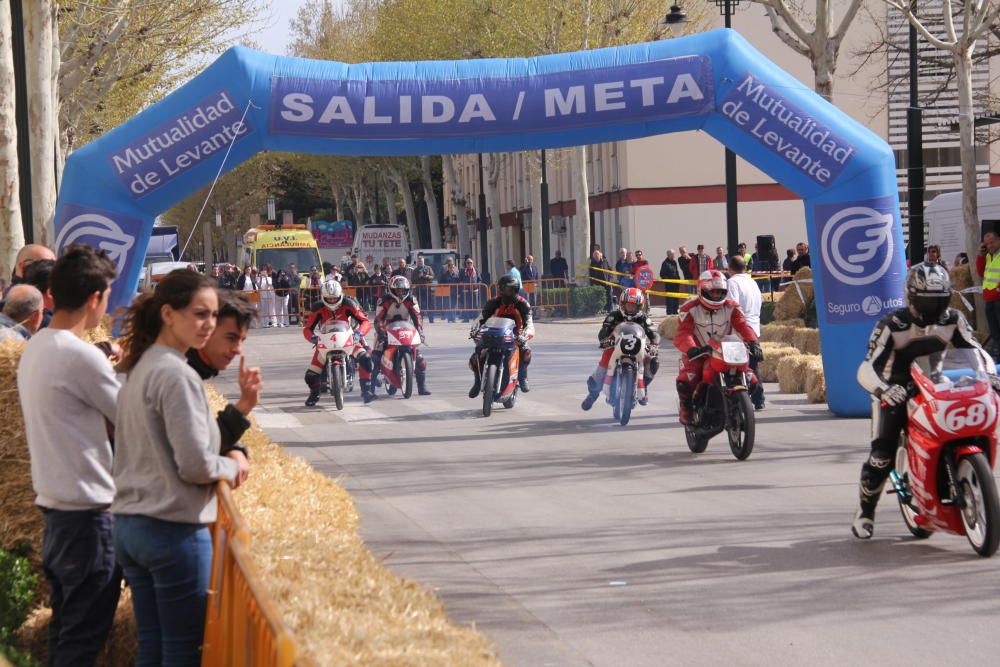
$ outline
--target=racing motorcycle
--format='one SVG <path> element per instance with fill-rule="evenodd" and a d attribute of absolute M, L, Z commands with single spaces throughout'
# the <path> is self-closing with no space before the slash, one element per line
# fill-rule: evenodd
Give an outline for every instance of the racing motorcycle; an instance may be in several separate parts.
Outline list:
<path fill-rule="evenodd" d="M 755 432 L 754 410 L 748 388 L 750 384 L 749 352 L 745 343 L 738 335 L 729 334 L 720 341 L 712 340 L 710 344 L 712 350 L 707 359 L 703 373 L 703 381 L 696 390 L 693 399 L 692 423 L 685 426 L 685 434 L 689 450 L 694 453 L 704 453 L 710 439 L 725 430 L 728 436 L 731 451 L 738 460 L 746 460 L 750 455 L 754 446 Z"/>
<path fill-rule="evenodd" d="M 965 535 L 975 552 L 984 557 L 992 556 L 1000 543 L 1000 502 L 992 470 L 996 466 L 997 426 L 1000 404 L 976 351 L 950 348 L 944 353 L 918 359 L 911 366 L 910 399 L 907 406 L 908 418 L 890 477 L 891 488 L 887 492 L 896 495 L 905 525 L 915 537 L 926 538 L 936 531 Z"/>
<path fill-rule="evenodd" d="M 412 396 L 414 380 L 414 369 L 416 358 L 416 350 L 422 343 L 421 335 L 413 323 L 407 320 L 397 320 L 388 324 L 385 329 L 385 348 L 381 358 L 381 370 L 386 391 L 391 396 L 400 391 L 404 399 L 408 399 Z"/>
<path fill-rule="evenodd" d="M 631 413 L 637 402 L 639 383 L 643 374 L 644 362 L 647 352 L 647 341 L 643 327 L 633 322 L 623 322 L 616 327 L 612 337 L 613 353 L 609 363 L 609 380 L 605 383 L 607 403 L 612 406 L 614 419 L 624 426 L 630 421 Z"/>
<path fill-rule="evenodd" d="M 518 378 L 520 359 L 520 349 L 517 343 L 514 320 L 502 317 L 489 317 L 473 336 L 481 347 L 480 358 L 483 416 L 490 417 L 494 403 L 500 403 L 509 410 L 514 407 L 518 393 Z"/>
<path fill-rule="evenodd" d="M 323 324 L 317 333 L 316 347 L 321 354 L 325 354 L 324 373 L 327 379 L 329 392 L 334 398 L 337 409 L 342 411 L 344 403 L 344 393 L 348 386 L 348 367 L 354 362 L 352 354 L 357 343 L 353 329 L 347 322 L 331 320 Z M 353 386 L 353 376 L 349 381 Z"/>

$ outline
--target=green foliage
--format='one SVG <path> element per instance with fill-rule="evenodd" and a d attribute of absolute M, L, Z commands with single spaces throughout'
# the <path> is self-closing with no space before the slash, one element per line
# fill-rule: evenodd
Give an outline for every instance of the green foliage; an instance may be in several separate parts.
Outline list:
<path fill-rule="evenodd" d="M 37 577 L 32 571 L 28 560 L 9 551 L 0 549 L 0 652 L 10 660 L 14 665 L 30 667 L 36 664 L 29 655 L 23 653 L 13 646 L 17 630 L 25 621 L 34 599 L 37 585 Z"/>
<path fill-rule="evenodd" d="M 761 326 L 772 322 L 775 320 L 774 312 L 776 305 L 776 301 L 763 301 L 761 310 L 760 319 Z"/>
<path fill-rule="evenodd" d="M 605 288 L 598 286 L 589 286 L 585 287 L 578 287 L 571 289 L 569 294 L 570 316 L 575 317 L 589 317 L 597 314 L 605 303 L 606 297 Z"/>

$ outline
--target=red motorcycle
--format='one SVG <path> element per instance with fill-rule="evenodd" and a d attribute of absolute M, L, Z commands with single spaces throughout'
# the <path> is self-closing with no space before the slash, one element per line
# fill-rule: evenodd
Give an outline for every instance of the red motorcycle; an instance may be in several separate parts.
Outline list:
<path fill-rule="evenodd" d="M 381 358 L 381 371 L 383 375 L 386 390 L 389 395 L 394 395 L 397 390 L 402 392 L 403 398 L 407 399 L 412 397 L 414 377 L 414 368 L 416 357 L 416 350 L 422 343 L 421 335 L 412 322 L 405 320 L 398 320 L 388 324 L 385 329 L 386 341 L 385 349 Z"/>
<path fill-rule="evenodd" d="M 887 492 L 896 494 L 904 522 L 911 533 L 918 538 L 928 538 L 935 530 L 966 536 L 973 549 L 981 556 L 990 557 L 1000 544 L 1000 503 L 992 471 L 996 464 L 997 426 L 1000 403 L 985 373 L 978 350 L 950 349 L 945 352 L 918 359 L 912 364 L 908 420 L 890 477 L 892 488 Z"/>
<path fill-rule="evenodd" d="M 744 460 L 751 455 L 755 438 L 755 419 L 753 406 L 749 394 L 750 379 L 749 354 L 746 344 L 738 335 L 729 334 L 720 341 L 712 340 L 710 344 L 712 351 L 705 364 L 702 383 L 696 388 L 693 400 L 692 423 L 685 426 L 685 435 L 689 449 L 694 453 L 704 453 L 710 439 L 725 430 L 728 436 L 731 451 L 738 460 Z"/>

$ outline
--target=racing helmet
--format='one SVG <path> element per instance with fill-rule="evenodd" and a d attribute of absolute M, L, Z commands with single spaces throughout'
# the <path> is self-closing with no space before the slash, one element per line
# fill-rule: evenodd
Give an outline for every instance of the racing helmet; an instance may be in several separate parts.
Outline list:
<path fill-rule="evenodd" d="M 341 284 L 332 278 L 327 278 L 321 285 L 320 289 L 322 302 L 326 308 L 335 311 L 343 303 L 343 289 Z"/>
<path fill-rule="evenodd" d="M 409 281 L 404 275 L 398 275 L 391 278 L 389 282 L 389 292 L 397 302 L 401 302 L 409 296 L 411 287 Z"/>
<path fill-rule="evenodd" d="M 717 270 L 709 270 L 702 273 L 699 277 L 697 286 L 699 303 L 704 307 L 710 310 L 716 310 L 721 308 L 724 304 L 727 298 L 728 290 L 728 282 L 724 274 Z"/>
<path fill-rule="evenodd" d="M 642 291 L 635 287 L 631 287 L 622 291 L 619 298 L 618 307 L 620 312 L 625 319 L 631 321 L 641 312 L 644 304 L 644 295 Z"/>
<path fill-rule="evenodd" d="M 516 302 L 518 296 L 520 291 L 520 286 L 517 280 L 513 276 L 505 275 L 498 279 L 497 284 L 497 289 L 498 295 L 502 303 L 506 305 L 510 305 Z"/>
<path fill-rule="evenodd" d="M 939 264 L 930 262 L 923 262 L 912 267 L 907 275 L 906 289 L 909 308 L 917 324 L 921 326 L 927 326 L 937 323 L 947 311 L 951 297 L 951 282 L 949 272 Z"/>

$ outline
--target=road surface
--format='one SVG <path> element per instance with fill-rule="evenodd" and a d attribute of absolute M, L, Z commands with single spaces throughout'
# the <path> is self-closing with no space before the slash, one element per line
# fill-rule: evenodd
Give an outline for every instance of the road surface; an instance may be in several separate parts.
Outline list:
<path fill-rule="evenodd" d="M 940 534 L 921 542 L 908 537 L 892 496 L 883 499 L 873 542 L 860 544 L 849 535 L 860 466 L 867 452 L 868 420 L 834 419 L 827 410 L 769 385 L 767 410 L 758 414 L 757 445 L 749 461 L 736 462 L 722 436 L 712 441 L 705 455 L 690 454 L 678 425 L 673 377 L 678 356 L 667 351 L 648 406 L 638 408 L 627 428 L 612 423 L 610 407 L 600 401 L 587 414 L 580 410 L 585 378 L 597 361 L 596 322 L 539 323 L 531 372 L 531 393 L 521 396 L 514 410 L 496 409 L 490 418 L 481 417 L 480 402 L 468 399 L 468 325 L 439 323 L 427 326 L 430 397 L 387 398 L 364 407 L 356 391 L 339 413 L 328 395 L 315 408 L 305 408 L 303 374 L 311 351 L 297 328 L 252 331 L 247 347 L 248 360 L 263 367 L 267 390 L 256 416 L 271 438 L 346 486 L 356 499 L 367 545 L 397 573 L 434 588 L 456 623 L 473 623 L 493 640 L 508 665 L 709 665 L 994 664 L 1000 645 L 1000 559 L 977 558 L 964 538 Z M 235 396 L 234 372 L 226 372 L 218 385 Z"/>

